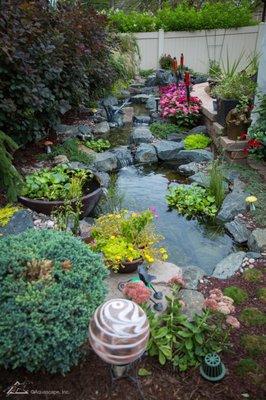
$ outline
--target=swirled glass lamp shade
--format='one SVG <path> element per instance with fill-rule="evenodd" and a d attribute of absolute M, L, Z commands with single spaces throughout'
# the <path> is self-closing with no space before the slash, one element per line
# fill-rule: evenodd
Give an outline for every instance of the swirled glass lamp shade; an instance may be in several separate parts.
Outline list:
<path fill-rule="evenodd" d="M 98 307 L 93 316 L 90 322 L 89 329 L 89 338 L 91 346 L 98 356 L 106 362 L 115 365 L 125 365 L 133 362 L 142 355 L 146 348 L 149 337 L 149 324 L 145 312 L 135 303 L 126 299 L 112 299 Z"/>

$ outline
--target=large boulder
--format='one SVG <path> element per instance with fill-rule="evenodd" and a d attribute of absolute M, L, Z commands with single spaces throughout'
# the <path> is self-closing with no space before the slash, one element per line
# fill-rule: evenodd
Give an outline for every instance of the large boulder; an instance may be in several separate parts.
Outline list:
<path fill-rule="evenodd" d="M 156 84 L 160 86 L 163 86 L 168 85 L 174 83 L 178 82 L 177 81 L 176 75 L 170 70 L 166 70 L 160 69 L 156 71 Z"/>
<path fill-rule="evenodd" d="M 217 219 L 223 222 L 227 222 L 233 220 L 236 215 L 245 211 L 246 209 L 246 203 L 245 198 L 246 200 L 247 195 L 244 191 L 236 189 L 232 189 L 234 190 L 228 194 L 225 198 L 219 211 L 217 215 Z"/>
<path fill-rule="evenodd" d="M 56 128 L 56 132 L 59 137 L 61 136 L 64 140 L 70 139 L 71 138 L 80 137 L 86 140 L 93 138 L 92 129 L 92 127 L 88 125 L 83 124 L 77 125 L 71 125 L 59 124 Z"/>
<path fill-rule="evenodd" d="M 181 142 L 175 142 L 166 140 L 162 140 L 154 143 L 154 146 L 156 150 L 158 158 L 163 161 L 173 161 L 177 160 L 178 154 L 183 147 L 183 143 Z"/>
<path fill-rule="evenodd" d="M 116 156 L 112 152 L 108 151 L 101 153 L 97 153 L 97 155 L 95 157 L 93 164 L 95 168 L 99 171 L 107 172 L 115 170 L 118 168 L 118 164 Z"/>
<path fill-rule="evenodd" d="M 167 135 L 167 140 L 172 141 L 179 142 L 183 140 L 185 136 L 184 134 L 180 132 L 180 134 L 177 129 L 177 133 L 172 133 Z"/>
<path fill-rule="evenodd" d="M 137 115 L 139 116 L 134 116 L 133 119 L 133 123 L 136 124 L 144 124 L 149 125 L 151 121 L 151 117 L 147 115 Z"/>
<path fill-rule="evenodd" d="M 157 154 L 155 148 L 152 144 L 145 143 L 141 143 L 138 147 L 135 154 L 135 161 L 138 163 L 154 163 L 158 162 Z"/>
<path fill-rule="evenodd" d="M 227 222 L 225 225 L 225 227 L 229 233 L 230 233 L 233 238 L 235 242 L 241 244 L 247 242 L 248 239 L 250 235 L 250 231 L 247 228 L 244 223 L 243 223 L 237 219 L 233 220 L 235 221 Z"/>
<path fill-rule="evenodd" d="M 119 146 L 119 147 L 112 149 L 111 152 L 116 156 L 117 162 L 117 168 L 122 168 L 126 166 L 134 164 L 133 163 L 133 158 L 131 152 L 131 150 L 126 146 Z"/>
<path fill-rule="evenodd" d="M 147 126 L 143 125 L 144 126 L 139 126 L 135 128 L 134 129 L 131 134 L 129 139 L 131 144 L 139 145 L 141 143 L 150 143 L 154 140 L 154 136 L 152 134 L 150 130 Z"/>
<path fill-rule="evenodd" d="M 194 134 L 201 133 L 206 134 L 208 133 L 207 126 L 205 125 L 199 125 L 201 126 L 197 126 L 188 131 L 188 134 Z"/>
<path fill-rule="evenodd" d="M 178 154 L 177 160 L 180 164 L 184 164 L 192 162 L 200 163 L 201 162 L 207 161 L 211 161 L 215 158 L 214 157 L 213 153 L 207 150 L 181 150 Z"/>
<path fill-rule="evenodd" d="M 0 227 L 0 235 L 2 236 L 6 236 L 15 234 L 15 235 L 23 232 L 26 230 L 34 227 L 33 217 L 31 212 L 27 210 L 23 210 L 16 212 L 12 217 L 8 223 L 8 224 L 3 227 Z"/>
<path fill-rule="evenodd" d="M 93 127 L 93 131 L 96 135 L 109 133 L 110 131 L 110 127 L 107 121 L 102 121 L 104 122 L 101 122 L 97 124 Z"/>
<path fill-rule="evenodd" d="M 251 251 L 260 252 L 266 252 L 266 229 L 260 228 L 256 228 L 258 229 L 253 230 L 248 240 L 248 246 Z"/>
<path fill-rule="evenodd" d="M 233 253 L 232 253 L 225 258 L 216 265 L 213 272 L 213 277 L 215 277 L 221 279 L 226 279 L 234 275 L 235 272 L 241 267 L 243 260 L 245 256 L 245 252 L 241 251 Z"/>

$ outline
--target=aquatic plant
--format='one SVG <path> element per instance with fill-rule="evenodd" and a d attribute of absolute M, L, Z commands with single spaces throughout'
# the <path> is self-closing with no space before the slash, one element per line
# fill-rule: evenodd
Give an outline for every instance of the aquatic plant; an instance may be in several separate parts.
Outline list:
<path fill-rule="evenodd" d="M 226 185 L 225 187 L 224 177 L 222 173 L 221 167 L 218 160 L 216 160 L 212 162 L 210 171 L 209 173 L 210 179 L 208 188 L 210 193 L 215 199 L 215 203 L 218 209 L 220 208 L 222 204 L 225 197 L 225 191 Z"/>

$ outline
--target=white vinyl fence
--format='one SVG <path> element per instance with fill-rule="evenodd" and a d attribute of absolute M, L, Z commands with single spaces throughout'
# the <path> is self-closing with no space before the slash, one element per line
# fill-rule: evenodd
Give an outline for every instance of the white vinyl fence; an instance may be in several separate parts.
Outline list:
<path fill-rule="evenodd" d="M 242 66 L 245 64 L 247 57 L 253 54 L 260 49 L 261 33 L 264 23 L 259 24 L 261 25 L 240 28 L 236 29 L 224 29 L 203 31 L 185 32 L 165 32 L 161 30 L 157 32 L 141 32 L 135 34 L 140 49 L 141 59 L 140 69 L 156 69 L 159 65 L 159 59 L 163 53 L 169 54 L 173 57 L 176 56 L 178 61 L 182 52 L 185 58 L 185 64 L 197 72 L 207 73 L 209 65 L 209 60 L 214 60 L 226 63 L 227 55 L 228 54 L 231 62 L 239 58 L 242 52 L 244 51 Z"/>

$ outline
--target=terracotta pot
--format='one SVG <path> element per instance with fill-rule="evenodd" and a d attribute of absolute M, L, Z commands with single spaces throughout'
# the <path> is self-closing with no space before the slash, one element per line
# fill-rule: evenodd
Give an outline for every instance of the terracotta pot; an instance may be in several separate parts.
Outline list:
<path fill-rule="evenodd" d="M 227 123 L 227 130 L 226 128 L 227 137 L 231 140 L 237 141 L 241 134 L 241 133 L 246 132 L 249 126 L 249 124 L 241 124 L 237 125 L 235 124 Z"/>
<path fill-rule="evenodd" d="M 143 262 L 143 258 L 139 258 L 141 259 L 134 260 L 131 262 L 123 262 L 119 269 L 118 270 L 119 273 L 131 273 L 136 271 L 139 265 L 141 265 Z"/>
<path fill-rule="evenodd" d="M 93 210 L 99 201 L 103 193 L 100 183 L 99 178 L 95 175 L 90 182 L 90 192 L 82 197 L 82 213 L 81 217 L 87 217 Z M 25 197 L 20 196 L 18 199 L 23 205 L 30 209 L 39 213 L 42 213 L 46 215 L 51 215 L 52 212 L 57 208 L 64 205 L 64 200 L 52 201 L 46 200 L 32 199 Z"/>

